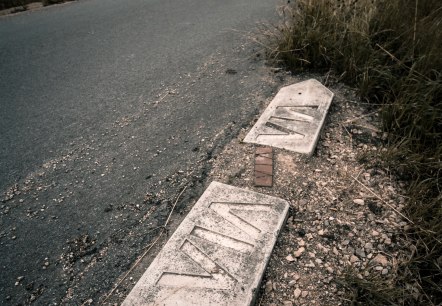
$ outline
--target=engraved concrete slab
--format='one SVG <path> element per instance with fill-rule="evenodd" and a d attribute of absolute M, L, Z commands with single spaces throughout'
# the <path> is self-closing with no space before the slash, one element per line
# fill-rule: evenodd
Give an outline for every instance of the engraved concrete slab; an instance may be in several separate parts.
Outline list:
<path fill-rule="evenodd" d="M 285 220 L 289 205 L 285 200 L 234 187 L 213 181 L 204 193 L 146 271 L 125 300 L 122 305 L 126 306 L 139 305 L 252 305 L 258 291 L 261 279 L 279 232 Z"/>
<path fill-rule="evenodd" d="M 280 90 L 253 127 L 243 140 L 246 142 L 272 146 L 310 155 L 313 154 L 322 127 L 327 113 L 333 98 L 334 94 L 317 80 L 312 79 L 285 87 Z"/>

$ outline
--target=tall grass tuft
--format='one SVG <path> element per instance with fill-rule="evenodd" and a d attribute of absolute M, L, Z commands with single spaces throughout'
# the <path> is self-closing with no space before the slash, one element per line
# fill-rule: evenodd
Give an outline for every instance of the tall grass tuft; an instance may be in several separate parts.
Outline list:
<path fill-rule="evenodd" d="M 404 211 L 413 222 L 407 236 L 414 242 L 413 257 L 404 261 L 388 302 L 385 302 L 385 288 L 391 288 L 391 283 L 382 288 L 382 301 L 372 300 L 381 295 L 374 292 L 378 286 L 359 283 L 364 294 L 357 295 L 354 304 L 403 304 L 408 305 L 423 304 L 442 305 L 442 202 L 440 178 L 442 167 L 442 2 L 437 0 L 299 0 L 294 3 L 281 7 L 282 22 L 274 27 L 267 27 L 264 32 L 268 55 L 271 59 L 293 71 L 313 70 L 333 73 L 339 81 L 343 81 L 358 88 L 362 100 L 381 105 L 384 130 L 389 133 L 389 149 L 384 158 L 402 179 L 408 181 L 409 200 Z M 359 285 L 356 280 L 352 282 L 353 287 Z M 402 292 L 398 298 L 397 289 Z"/>

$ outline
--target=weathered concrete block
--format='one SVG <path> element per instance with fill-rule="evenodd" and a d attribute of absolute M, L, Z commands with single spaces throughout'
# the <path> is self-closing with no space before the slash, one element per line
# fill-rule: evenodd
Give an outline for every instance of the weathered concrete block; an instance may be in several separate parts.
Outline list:
<path fill-rule="evenodd" d="M 318 81 L 312 79 L 282 88 L 275 97 L 258 120 L 249 133 L 245 137 L 244 142 L 253 143 L 281 148 L 296 152 L 312 155 L 318 140 L 320 131 L 324 123 L 325 118 L 333 98 L 334 94 Z"/>
<path fill-rule="evenodd" d="M 251 305 L 258 291 L 261 279 L 280 230 L 285 220 L 289 205 L 285 200 L 226 185 L 213 181 L 135 286 L 123 303 L 124 306 L 141 305 Z"/>

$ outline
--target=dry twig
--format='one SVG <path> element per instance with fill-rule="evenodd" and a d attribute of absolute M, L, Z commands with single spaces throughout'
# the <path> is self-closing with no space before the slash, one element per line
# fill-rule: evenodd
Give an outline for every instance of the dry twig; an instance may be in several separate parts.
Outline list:
<path fill-rule="evenodd" d="M 353 179 L 367 190 L 373 195 L 386 205 L 389 207 L 405 219 L 412 224 L 414 224 L 414 222 L 412 221 L 407 217 L 383 199 L 372 190 L 356 178 L 352 176 Z"/>
<path fill-rule="evenodd" d="M 166 221 L 162 227 L 161 225 L 161 231 L 155 240 L 149 246 L 146 250 L 137 260 L 133 265 L 117 283 L 114 287 L 106 296 L 103 301 L 98 304 L 103 305 L 107 300 L 115 291 L 127 277 L 148 253 L 153 247 L 160 239 L 166 230 L 166 228 L 170 220 L 172 214 L 175 208 L 177 203 L 181 196 L 187 188 L 187 184 L 180 193 L 177 198 L 170 212 Z"/>

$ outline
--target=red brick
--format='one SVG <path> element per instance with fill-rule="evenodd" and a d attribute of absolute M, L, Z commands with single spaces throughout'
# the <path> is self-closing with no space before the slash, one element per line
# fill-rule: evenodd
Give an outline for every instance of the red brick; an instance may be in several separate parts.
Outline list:
<path fill-rule="evenodd" d="M 260 156 L 256 156 L 255 161 L 255 165 L 272 165 L 272 159 L 267 157 Z"/>
<path fill-rule="evenodd" d="M 272 185 L 272 176 L 268 175 L 257 176 L 257 174 L 255 171 L 255 186 L 262 187 L 271 187 Z"/>
<path fill-rule="evenodd" d="M 257 172 L 261 172 L 261 173 L 269 175 L 273 175 L 273 169 L 272 165 L 255 165 L 255 173 Z"/>
<path fill-rule="evenodd" d="M 256 154 L 271 153 L 272 153 L 272 147 L 257 147 L 256 150 Z"/>
<path fill-rule="evenodd" d="M 257 147 L 255 153 L 255 168 L 254 174 L 255 186 L 264 187 L 271 187 L 273 183 L 273 151 L 272 147 Z"/>
<path fill-rule="evenodd" d="M 272 153 L 261 153 L 259 154 L 254 155 L 257 157 L 262 157 L 271 159 L 273 158 Z"/>

